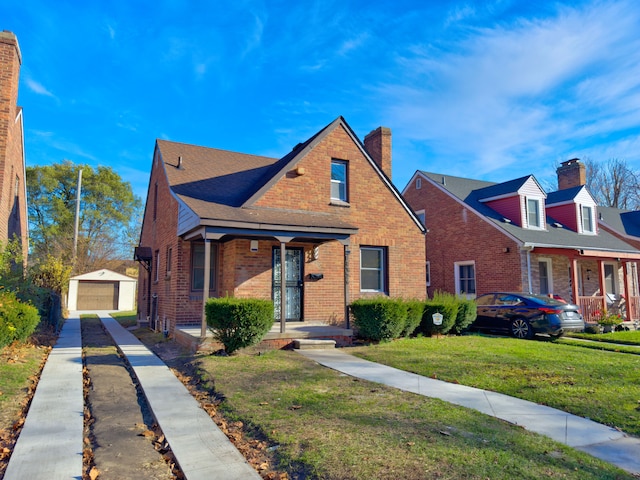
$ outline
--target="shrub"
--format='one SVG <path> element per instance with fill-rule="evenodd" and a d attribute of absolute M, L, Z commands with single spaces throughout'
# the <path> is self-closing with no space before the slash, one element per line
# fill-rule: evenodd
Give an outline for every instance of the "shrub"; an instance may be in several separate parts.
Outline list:
<path fill-rule="evenodd" d="M 260 342 L 273 325 L 274 321 L 274 309 L 273 302 L 267 300 L 224 297 L 226 298 L 213 298 L 208 300 L 205 306 L 205 311 L 208 325 L 213 334 L 214 338 L 223 344 L 227 353 L 231 354 L 239 349 L 254 345 Z"/>
<path fill-rule="evenodd" d="M 449 332 L 455 323 L 459 307 L 459 301 L 454 295 L 443 292 L 435 292 L 433 299 L 426 301 L 421 323 L 419 329 L 420 332 L 430 336 L 434 334 L 445 334 Z M 443 314 L 443 320 L 441 325 L 434 325 L 432 316 L 436 313 Z"/>
<path fill-rule="evenodd" d="M 407 300 L 403 303 L 405 303 L 407 310 L 407 315 L 405 325 L 401 335 L 405 337 L 411 336 L 421 323 L 425 304 L 423 301 L 417 300 Z"/>
<path fill-rule="evenodd" d="M 458 334 L 462 333 L 477 317 L 477 306 L 475 301 L 471 299 L 466 299 L 458 296 L 458 310 L 455 322 L 451 330 L 453 333 Z"/>
<path fill-rule="evenodd" d="M 14 341 L 24 342 L 35 330 L 40 320 L 38 310 L 32 305 L 19 301 L 13 293 L 8 292 L 0 293 L 0 348 L 10 344 Z"/>
<path fill-rule="evenodd" d="M 358 336 L 365 339 L 373 341 L 387 341 L 399 337 L 405 329 L 407 314 L 407 306 L 403 300 L 399 299 L 392 299 L 384 297 L 378 297 L 374 298 L 362 298 L 355 301 L 351 304 L 351 311 L 354 317 L 354 323 L 357 328 Z"/>

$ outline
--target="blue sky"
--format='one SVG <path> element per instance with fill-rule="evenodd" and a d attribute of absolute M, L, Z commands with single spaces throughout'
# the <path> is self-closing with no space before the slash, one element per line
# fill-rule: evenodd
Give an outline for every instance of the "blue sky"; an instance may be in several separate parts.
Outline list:
<path fill-rule="evenodd" d="M 393 132 L 393 182 L 401 190 L 417 169 L 500 182 L 532 173 L 545 185 L 555 189 L 555 168 L 560 161 L 575 157 L 604 161 L 613 158 L 625 159 L 632 168 L 640 170 L 640 5 L 637 0 L 552 2 L 512 1 L 305 0 L 269 1 L 247 0 L 124 0 L 96 1 L 4 0 L 0 4 L 1 28 L 16 33 L 23 57 L 19 102 L 24 109 L 26 165 L 50 164 L 67 159 L 77 163 L 112 166 L 133 188 L 136 194 L 145 199 L 155 138 L 159 138 L 278 158 L 342 114 L 361 139 L 380 124 Z"/>

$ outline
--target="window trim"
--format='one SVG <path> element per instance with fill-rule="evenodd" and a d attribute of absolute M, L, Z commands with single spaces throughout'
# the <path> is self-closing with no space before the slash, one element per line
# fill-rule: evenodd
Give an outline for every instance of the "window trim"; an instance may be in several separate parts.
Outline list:
<path fill-rule="evenodd" d="M 172 246 L 167 246 L 166 255 L 165 276 L 167 279 L 171 277 L 172 263 Z"/>
<path fill-rule="evenodd" d="M 595 211 L 594 207 L 590 205 L 581 204 L 579 205 L 580 225 L 581 233 L 586 234 L 596 234 L 595 225 Z M 588 208 L 589 214 L 589 219 L 588 217 L 590 229 L 585 229 L 585 217 L 584 210 Z"/>
<path fill-rule="evenodd" d="M 431 273 L 430 269 L 431 265 L 430 266 L 430 261 L 426 261 L 426 286 L 429 287 L 431 286 Z"/>
<path fill-rule="evenodd" d="M 158 282 L 159 280 L 160 260 L 160 250 L 156 250 L 155 253 L 155 267 L 154 282 Z"/>
<path fill-rule="evenodd" d="M 415 186 L 416 190 L 418 190 L 422 188 L 422 179 L 421 177 L 417 177 L 416 179 Z"/>
<path fill-rule="evenodd" d="M 387 287 L 388 283 L 387 278 L 387 270 L 388 272 L 387 260 L 388 256 L 386 247 L 365 245 L 360 247 L 360 292 L 369 293 L 387 293 Z M 376 269 L 368 267 L 363 267 L 362 256 L 362 252 L 366 250 L 379 252 L 380 256 L 380 268 Z M 378 277 L 380 284 L 380 289 L 367 289 L 363 288 L 363 271 L 378 271 Z"/>
<path fill-rule="evenodd" d="M 330 182 L 331 186 L 330 191 L 330 198 L 332 203 L 348 204 L 349 200 L 349 190 L 348 186 L 349 182 L 349 176 L 348 161 L 336 159 L 332 159 L 331 162 Z M 333 169 L 334 165 L 344 167 L 344 183 L 338 180 L 334 180 L 333 175 Z M 344 198 L 334 197 L 333 194 L 333 188 L 334 184 L 338 185 L 344 185 Z M 338 191 L 340 191 L 340 187 L 338 187 Z"/>
<path fill-rule="evenodd" d="M 477 278 L 476 265 L 474 259 L 469 261 L 462 261 L 454 262 L 454 266 L 455 288 L 456 295 L 464 296 L 469 299 L 475 298 L 477 294 Z M 460 284 L 461 279 L 460 272 L 460 266 L 473 266 L 473 273 L 474 291 L 471 293 L 461 291 Z"/>
<path fill-rule="evenodd" d="M 544 208 L 542 199 L 538 197 L 525 197 L 525 216 L 526 224 L 527 228 L 532 229 L 536 229 L 541 230 L 545 228 L 545 223 L 543 218 Z M 536 202 L 536 215 L 538 224 L 531 224 L 530 219 L 530 209 L 529 202 Z"/>
<path fill-rule="evenodd" d="M 542 258 L 538 258 L 538 263 L 545 263 L 547 267 L 547 281 L 549 293 L 553 293 L 554 290 L 553 285 L 553 264 L 552 259 L 544 257 L 540 257 Z M 539 267 L 538 268 L 538 290 L 540 294 L 543 294 L 541 288 L 541 277 Z"/>
<path fill-rule="evenodd" d="M 418 210 L 415 212 L 416 216 L 421 223 L 422 225 L 426 227 L 426 213 L 424 209 L 420 209 L 422 210 Z"/>

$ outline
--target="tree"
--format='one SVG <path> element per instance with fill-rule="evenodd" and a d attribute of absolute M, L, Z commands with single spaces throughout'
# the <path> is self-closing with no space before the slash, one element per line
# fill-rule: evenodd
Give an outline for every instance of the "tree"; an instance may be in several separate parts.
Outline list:
<path fill-rule="evenodd" d="M 61 163 L 27 168 L 27 189 L 29 201 L 28 206 L 31 248 L 31 256 L 37 261 L 49 262 L 51 257 L 73 264 L 75 273 L 88 271 L 100 268 L 108 261 L 117 258 L 131 258 L 136 241 L 131 232 L 139 230 L 141 200 L 133 194 L 130 184 L 126 182 L 110 167 L 99 166 L 94 170 L 90 165 L 76 165 L 68 160 Z M 73 258 L 78 171 L 82 169 L 81 197 L 76 259 Z"/>
<path fill-rule="evenodd" d="M 617 208 L 627 210 L 635 210 L 640 209 L 640 176 L 627 165 L 626 161 L 619 159 L 611 159 L 604 164 L 599 163 L 590 159 L 585 159 L 587 187 L 599 205 Z"/>

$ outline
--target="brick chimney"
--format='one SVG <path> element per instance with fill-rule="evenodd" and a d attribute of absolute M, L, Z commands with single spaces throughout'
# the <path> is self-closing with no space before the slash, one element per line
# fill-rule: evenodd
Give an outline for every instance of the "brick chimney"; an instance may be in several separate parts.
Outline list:
<path fill-rule="evenodd" d="M 557 169 L 558 183 L 558 190 L 562 190 L 584 185 L 586 184 L 586 166 L 577 158 L 575 158 L 561 163 L 561 166 Z"/>
<path fill-rule="evenodd" d="M 365 148 L 371 157 L 386 175 L 391 179 L 392 173 L 391 136 L 391 132 L 390 128 L 380 126 L 365 136 L 364 143 Z"/>
<path fill-rule="evenodd" d="M 21 55 L 16 36 L 12 32 L 6 31 L 0 31 L 0 161 L 4 164 L 7 153 L 7 141 L 10 136 L 10 131 L 15 121 L 17 113 L 18 82 L 21 63 Z M 2 186 L 0 186 L 0 192 L 2 192 Z"/>

